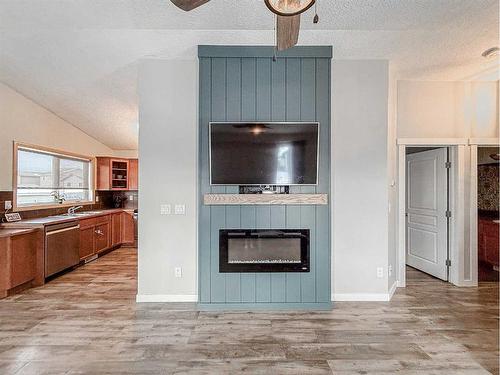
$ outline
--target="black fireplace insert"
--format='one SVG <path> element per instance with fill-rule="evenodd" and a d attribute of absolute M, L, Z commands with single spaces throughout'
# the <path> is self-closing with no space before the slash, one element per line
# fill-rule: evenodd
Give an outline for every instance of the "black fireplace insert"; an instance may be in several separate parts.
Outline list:
<path fill-rule="evenodd" d="M 228 230 L 224 229 L 219 231 L 219 272 L 223 273 L 260 272 L 310 272 L 310 229 L 232 229 Z"/>

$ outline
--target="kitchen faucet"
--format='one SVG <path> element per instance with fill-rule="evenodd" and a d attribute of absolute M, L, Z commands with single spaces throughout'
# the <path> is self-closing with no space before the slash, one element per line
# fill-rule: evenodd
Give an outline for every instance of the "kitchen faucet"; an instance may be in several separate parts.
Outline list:
<path fill-rule="evenodd" d="M 67 212 L 70 215 L 74 214 L 76 210 L 77 210 L 83 207 L 84 206 L 73 206 L 69 208 Z"/>

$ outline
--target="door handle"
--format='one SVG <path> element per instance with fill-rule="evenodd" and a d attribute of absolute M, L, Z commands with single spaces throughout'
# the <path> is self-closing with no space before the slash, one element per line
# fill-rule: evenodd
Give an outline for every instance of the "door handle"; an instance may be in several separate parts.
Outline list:
<path fill-rule="evenodd" d="M 46 234 L 46 236 L 48 236 L 60 233 L 75 230 L 77 230 L 81 227 L 78 225 L 76 226 L 74 226 L 62 229 L 50 231 L 49 230 Z"/>

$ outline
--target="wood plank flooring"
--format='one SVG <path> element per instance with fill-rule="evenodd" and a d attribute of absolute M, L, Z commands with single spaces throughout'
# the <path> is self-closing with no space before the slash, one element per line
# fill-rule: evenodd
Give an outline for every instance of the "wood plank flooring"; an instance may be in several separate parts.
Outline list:
<path fill-rule="evenodd" d="M 194 304 L 135 304 L 137 250 L 125 248 L 113 252 L 96 261 L 52 281 L 46 285 L 0 301 L 0 374 L 234 374 L 242 372 L 252 374 L 447 374 L 498 374 L 498 283 L 484 283 L 478 288 L 458 288 L 412 271 L 408 276 L 408 287 L 397 291 L 392 302 L 384 303 L 337 303 L 331 312 L 197 312 Z"/>

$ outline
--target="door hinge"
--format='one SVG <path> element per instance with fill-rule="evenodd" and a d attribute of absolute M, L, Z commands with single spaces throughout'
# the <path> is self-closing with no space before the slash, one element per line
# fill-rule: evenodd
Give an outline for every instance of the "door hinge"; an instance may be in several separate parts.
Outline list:
<path fill-rule="evenodd" d="M 445 166 L 447 169 L 451 168 L 451 162 L 445 162 Z"/>
<path fill-rule="evenodd" d="M 450 210 L 447 210 L 445 214 L 445 215 L 447 218 L 451 218 L 452 215 Z"/>
<path fill-rule="evenodd" d="M 445 264 L 447 265 L 445 266 L 449 266 L 447 267 L 451 266 L 451 260 L 447 259 Z"/>

